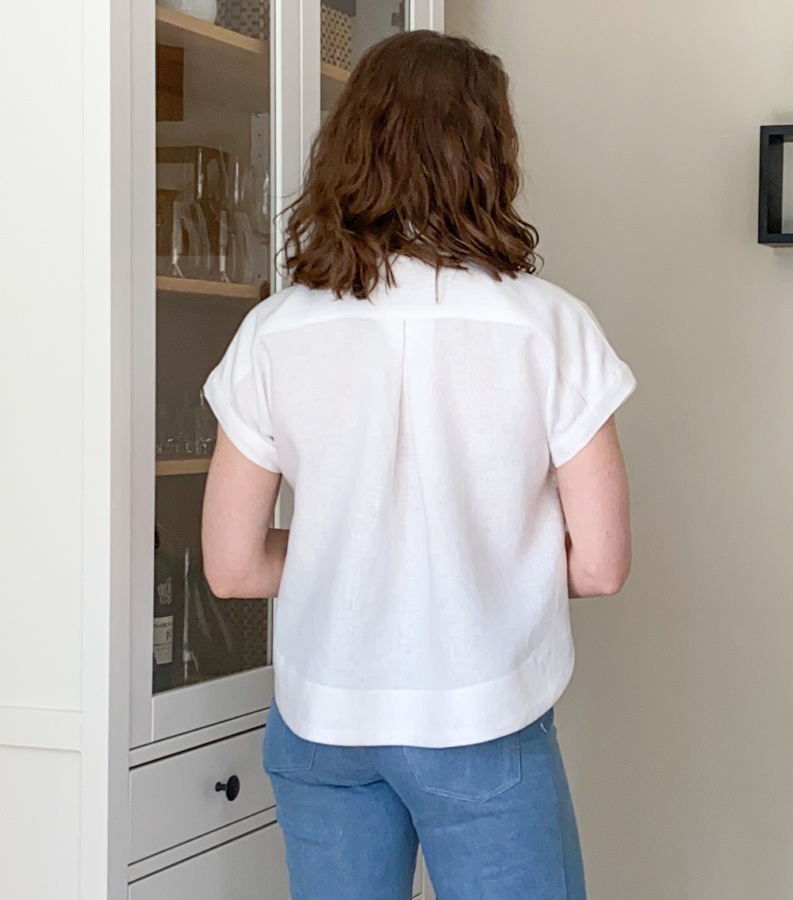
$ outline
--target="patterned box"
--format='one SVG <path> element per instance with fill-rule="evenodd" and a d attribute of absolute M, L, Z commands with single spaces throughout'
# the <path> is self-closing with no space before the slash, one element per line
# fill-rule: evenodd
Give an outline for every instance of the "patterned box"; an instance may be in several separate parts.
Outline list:
<path fill-rule="evenodd" d="M 268 600 L 225 600 L 219 601 L 221 610 L 226 614 L 226 620 L 234 648 L 235 669 L 240 672 L 267 665 L 268 621 Z"/>
<path fill-rule="evenodd" d="M 352 26 L 353 16 L 339 8 L 355 10 L 355 4 L 347 0 L 329 0 L 329 3 L 321 3 L 321 56 L 322 62 L 348 70 L 352 69 Z M 217 24 L 234 32 L 260 40 L 269 40 L 270 12 L 270 0 L 218 0 L 218 9 Z"/>
<path fill-rule="evenodd" d="M 270 8 L 270 0 L 218 0 L 218 16 L 216 21 L 218 25 L 243 35 L 264 41 L 269 40 Z"/>
<path fill-rule="evenodd" d="M 339 67 L 349 71 L 352 67 L 352 16 L 322 2 L 321 9 L 321 59 L 323 63 Z"/>

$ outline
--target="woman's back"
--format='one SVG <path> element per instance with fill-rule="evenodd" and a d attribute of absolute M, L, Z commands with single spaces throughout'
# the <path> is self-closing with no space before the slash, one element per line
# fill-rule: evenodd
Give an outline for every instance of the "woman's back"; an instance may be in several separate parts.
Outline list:
<path fill-rule="evenodd" d="M 574 660 L 568 613 L 564 520 L 552 469 L 578 453 L 635 385 L 629 371 L 616 357 L 586 307 L 562 290 L 529 274 L 499 281 L 478 268 L 437 270 L 419 260 L 395 259 L 393 288 L 381 283 L 367 302 L 297 285 L 253 310 L 205 391 L 226 434 L 257 463 L 284 476 L 295 490 L 295 508 L 280 594 L 274 644 L 279 706 L 292 728 L 308 739 L 335 744 L 407 744 L 446 746 L 490 739 L 517 730 L 553 705 L 569 682 Z"/>

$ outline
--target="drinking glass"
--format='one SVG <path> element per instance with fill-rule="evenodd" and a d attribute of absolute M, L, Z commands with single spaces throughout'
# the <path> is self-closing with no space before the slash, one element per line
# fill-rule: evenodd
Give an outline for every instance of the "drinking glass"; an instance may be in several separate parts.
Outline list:
<path fill-rule="evenodd" d="M 175 420 L 174 453 L 181 456 L 193 456 L 196 451 L 195 426 L 195 417 L 194 413 L 195 407 L 194 395 L 189 391 L 183 391 L 177 409 Z"/>
<path fill-rule="evenodd" d="M 203 279 L 208 278 L 211 270 L 211 259 L 208 232 L 205 217 L 198 203 L 176 200 L 173 204 L 173 214 L 171 248 L 171 275 L 175 277 Z"/>
<path fill-rule="evenodd" d="M 200 205 L 197 202 L 190 204 L 191 232 L 194 242 L 189 248 L 192 273 L 195 278 L 204 280 L 209 278 L 211 271 L 211 251 L 206 220 Z"/>
<path fill-rule="evenodd" d="M 249 217 L 254 233 L 260 237 L 269 237 L 270 228 L 269 215 L 269 194 L 270 188 L 269 171 L 260 174 L 252 164 L 245 169 L 242 181 L 241 204 L 242 209 Z"/>
<path fill-rule="evenodd" d="M 158 456 L 167 456 L 172 455 L 175 451 L 175 442 L 173 430 L 173 408 L 171 403 L 167 400 L 158 398 L 157 402 L 156 419 L 156 450 Z"/>
<path fill-rule="evenodd" d="M 256 242 L 250 220 L 247 213 L 238 211 L 234 215 L 234 233 L 236 240 L 233 281 L 244 284 L 252 284 L 254 280 L 254 274 L 253 267 L 256 254 Z"/>
<path fill-rule="evenodd" d="M 199 393 L 198 404 L 195 409 L 195 447 L 197 455 L 211 456 L 215 446 L 217 431 L 217 422 L 209 406 L 206 402 L 202 389 Z"/>

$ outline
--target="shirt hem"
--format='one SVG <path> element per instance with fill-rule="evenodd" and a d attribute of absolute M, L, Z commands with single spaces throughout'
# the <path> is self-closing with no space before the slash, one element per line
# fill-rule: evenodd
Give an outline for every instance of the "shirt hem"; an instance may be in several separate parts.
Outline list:
<path fill-rule="evenodd" d="M 364 746 L 401 745 L 436 748 L 469 745 L 496 739 L 518 731 L 548 711 L 563 694 L 572 676 L 575 658 L 571 635 L 569 640 L 547 642 L 516 670 L 488 682 L 447 690 L 398 689 L 394 690 L 354 690 L 331 687 L 305 680 L 291 669 L 280 654 L 275 654 L 275 695 L 279 711 L 288 727 L 303 740 L 338 746 Z M 554 672 L 553 678 L 548 680 L 548 672 Z"/>

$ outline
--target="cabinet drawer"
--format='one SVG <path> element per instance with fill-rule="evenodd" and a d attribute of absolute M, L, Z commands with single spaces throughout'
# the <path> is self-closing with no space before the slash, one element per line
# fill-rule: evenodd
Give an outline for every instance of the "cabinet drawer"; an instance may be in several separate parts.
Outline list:
<path fill-rule="evenodd" d="M 181 863 L 133 883 L 129 889 L 129 900 L 218 900 L 225 898 L 236 900 L 289 900 L 288 877 L 281 829 L 275 824 L 256 831 Z"/>
<path fill-rule="evenodd" d="M 258 729 L 133 769 L 130 774 L 130 823 L 131 863 L 139 860 L 274 806 L 275 802 L 270 782 L 263 770 L 261 749 L 264 729 Z M 241 785 L 236 800 L 230 801 L 224 792 L 216 792 L 216 783 L 225 783 L 235 774 Z"/>

